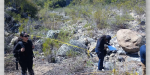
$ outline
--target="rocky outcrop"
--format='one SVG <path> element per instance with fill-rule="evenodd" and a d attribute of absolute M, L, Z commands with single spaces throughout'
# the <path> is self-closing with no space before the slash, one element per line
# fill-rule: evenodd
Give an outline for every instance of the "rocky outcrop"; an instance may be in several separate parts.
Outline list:
<path fill-rule="evenodd" d="M 4 28 L 7 32 L 11 32 L 16 33 L 18 32 L 18 29 L 20 25 L 18 22 L 19 21 L 14 20 L 13 17 L 6 13 L 4 14 L 5 22 L 4 24 L 5 28 Z"/>
<path fill-rule="evenodd" d="M 37 51 L 41 52 L 40 53 L 44 51 L 42 51 L 43 47 L 42 49 L 43 41 L 44 40 L 38 40 L 34 42 L 34 46 L 35 46 L 34 50 Z"/>
<path fill-rule="evenodd" d="M 95 52 L 96 42 L 91 42 L 91 44 L 89 48 L 90 53 L 91 52 Z"/>
<path fill-rule="evenodd" d="M 142 43 L 142 36 L 136 32 L 132 31 L 128 29 L 122 29 L 118 31 L 117 34 L 117 40 L 119 44 L 123 49 L 124 50 L 127 52 L 132 53 L 138 52 L 140 47 Z"/>
<path fill-rule="evenodd" d="M 13 43 L 19 38 L 16 36 L 14 36 L 14 39 L 13 37 L 9 45 L 13 45 Z"/>
<path fill-rule="evenodd" d="M 77 52 L 84 53 L 85 52 L 86 46 L 84 44 L 80 43 L 78 40 L 70 40 L 70 42 L 69 42 L 70 44 L 68 45 L 67 44 L 63 44 L 58 50 L 57 54 L 56 54 L 57 56 L 66 56 L 66 54 L 69 50 L 72 50 Z M 70 46 L 70 45 L 74 45 L 74 46 Z M 76 47 L 75 46 L 76 46 Z"/>
<path fill-rule="evenodd" d="M 47 34 L 47 38 L 57 38 L 59 33 L 60 33 L 60 30 L 49 30 Z"/>

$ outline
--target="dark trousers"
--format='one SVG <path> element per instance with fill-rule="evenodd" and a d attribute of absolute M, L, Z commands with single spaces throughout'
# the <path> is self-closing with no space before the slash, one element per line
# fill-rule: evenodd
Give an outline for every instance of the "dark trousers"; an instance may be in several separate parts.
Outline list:
<path fill-rule="evenodd" d="M 104 57 L 104 53 L 98 52 L 97 51 L 97 55 L 99 59 L 98 66 L 99 71 L 100 70 L 104 69 L 103 65 Z"/>
<path fill-rule="evenodd" d="M 29 60 L 19 60 L 19 63 L 21 67 L 22 73 L 22 75 L 27 75 L 27 70 L 28 68 L 29 75 L 34 75 L 34 72 L 32 68 L 33 64 L 33 59 Z"/>

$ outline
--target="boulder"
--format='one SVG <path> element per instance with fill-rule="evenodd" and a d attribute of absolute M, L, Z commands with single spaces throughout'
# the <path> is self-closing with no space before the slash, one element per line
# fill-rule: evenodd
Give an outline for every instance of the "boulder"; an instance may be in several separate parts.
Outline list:
<path fill-rule="evenodd" d="M 125 51 L 129 53 L 133 53 L 138 52 L 140 47 L 142 44 L 142 36 L 136 32 L 134 31 L 132 31 L 128 29 L 122 29 L 118 31 L 117 34 L 117 40 L 119 44 L 123 49 Z"/>
<path fill-rule="evenodd" d="M 105 70 L 113 70 L 114 66 L 115 67 L 114 63 L 110 62 L 105 62 L 104 65 Z"/>
<path fill-rule="evenodd" d="M 17 40 L 19 39 L 17 38 L 19 37 L 15 36 L 14 37 L 11 41 L 9 45 L 13 45 L 13 43 Z"/>
<path fill-rule="evenodd" d="M 47 38 L 57 38 L 59 33 L 60 33 L 60 30 L 49 30 L 47 34 Z"/>
<path fill-rule="evenodd" d="M 39 53 L 43 52 L 42 48 L 43 42 L 43 40 L 37 40 L 36 42 L 35 40 L 34 46 L 35 46 L 34 50 L 37 51 L 39 51 Z"/>
<path fill-rule="evenodd" d="M 78 41 L 81 43 L 86 45 L 87 47 L 89 43 L 90 43 L 86 37 L 82 36 L 80 37 L 79 37 Z"/>
<path fill-rule="evenodd" d="M 145 25 L 145 21 L 141 21 L 140 25 Z"/>
<path fill-rule="evenodd" d="M 140 57 L 126 57 L 125 61 L 128 62 L 134 61 L 137 62 L 141 62 L 141 61 Z"/>
<path fill-rule="evenodd" d="M 91 44 L 89 48 L 90 53 L 91 52 L 95 52 L 96 42 L 91 42 Z"/>
<path fill-rule="evenodd" d="M 7 31 L 4 31 L 4 36 L 9 36 L 10 32 L 9 34 Z"/>
<path fill-rule="evenodd" d="M 126 55 L 126 52 L 123 50 L 118 50 L 117 53 L 119 55 Z"/>
<path fill-rule="evenodd" d="M 120 62 L 125 62 L 125 59 L 123 57 L 119 56 L 118 56 L 117 60 Z"/>
<path fill-rule="evenodd" d="M 16 9 L 12 7 L 7 7 L 6 10 L 8 12 L 12 12 L 16 11 Z"/>
<path fill-rule="evenodd" d="M 70 40 L 69 44 L 67 45 L 68 44 L 64 44 L 59 48 L 57 53 L 55 54 L 58 56 L 66 56 L 66 53 L 71 50 L 73 50 L 73 51 L 82 53 L 86 52 L 86 48 L 85 44 L 80 43 L 80 41 L 76 40 Z"/>

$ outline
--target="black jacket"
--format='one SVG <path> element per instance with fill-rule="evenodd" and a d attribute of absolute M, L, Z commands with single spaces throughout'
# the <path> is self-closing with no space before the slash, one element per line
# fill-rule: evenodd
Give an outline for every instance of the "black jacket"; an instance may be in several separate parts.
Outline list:
<path fill-rule="evenodd" d="M 109 45 L 110 44 L 105 41 L 106 35 L 104 35 L 98 39 L 97 42 L 95 50 L 96 53 L 99 52 L 105 55 L 106 55 L 106 50 L 104 50 L 104 44 L 105 44 Z"/>
<path fill-rule="evenodd" d="M 28 42 L 19 41 L 15 46 L 13 50 L 14 56 L 20 60 L 28 60 L 33 59 L 33 55 L 34 57 L 33 53 L 32 49 L 33 51 L 32 46 L 33 45 L 31 40 L 26 41 Z M 21 48 L 25 48 L 25 51 L 23 52 L 21 52 Z"/>

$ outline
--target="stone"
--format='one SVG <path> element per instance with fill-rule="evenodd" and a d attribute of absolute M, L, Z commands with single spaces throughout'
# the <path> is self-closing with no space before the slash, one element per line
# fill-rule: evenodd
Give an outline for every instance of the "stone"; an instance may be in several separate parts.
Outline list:
<path fill-rule="evenodd" d="M 86 48 L 85 44 L 84 44 L 77 40 L 70 40 L 69 45 L 65 44 L 62 45 L 58 50 L 57 54 L 55 55 L 59 56 L 57 55 L 62 56 L 66 56 L 67 51 L 72 50 L 76 52 L 85 53 L 86 52 Z M 75 48 L 75 46 L 76 46 L 76 47 Z"/>
<path fill-rule="evenodd" d="M 96 42 L 91 42 L 91 44 L 89 48 L 90 53 L 91 52 L 95 52 Z"/>
<path fill-rule="evenodd" d="M 43 52 L 42 48 L 43 42 L 43 40 L 37 40 L 36 42 L 35 40 L 34 47 L 36 47 L 32 50 L 39 51 L 39 53 Z"/>
<path fill-rule="evenodd" d="M 141 62 L 140 59 L 141 58 L 133 57 L 127 57 L 125 61 L 128 62 L 134 61 L 139 62 Z"/>
<path fill-rule="evenodd" d="M 112 70 L 114 68 L 114 64 L 111 62 L 105 62 L 104 65 L 105 70 Z"/>
<path fill-rule="evenodd" d="M 140 25 L 145 25 L 145 21 L 141 21 Z"/>
<path fill-rule="evenodd" d="M 124 62 L 126 60 L 124 58 L 119 56 L 117 59 L 119 62 Z"/>
<path fill-rule="evenodd" d="M 142 36 L 136 32 L 129 29 L 119 29 L 121 30 L 117 31 L 117 40 L 119 44 L 123 49 L 123 50 L 127 52 L 132 53 L 138 52 L 140 47 L 142 44 Z"/>
<path fill-rule="evenodd" d="M 15 36 L 14 37 L 11 41 L 9 45 L 13 45 L 13 44 L 18 38 L 19 37 Z"/>
<path fill-rule="evenodd" d="M 7 36 L 8 36 L 9 34 L 11 34 L 6 31 L 4 31 L 4 35 Z"/>
<path fill-rule="evenodd" d="M 113 52 L 110 56 L 110 57 L 114 57 L 115 55 Z"/>
<path fill-rule="evenodd" d="M 126 55 L 126 52 L 123 50 L 118 50 L 117 53 L 119 55 Z"/>
<path fill-rule="evenodd" d="M 47 34 L 47 38 L 57 38 L 59 33 L 60 33 L 60 30 L 49 30 Z"/>

